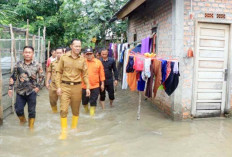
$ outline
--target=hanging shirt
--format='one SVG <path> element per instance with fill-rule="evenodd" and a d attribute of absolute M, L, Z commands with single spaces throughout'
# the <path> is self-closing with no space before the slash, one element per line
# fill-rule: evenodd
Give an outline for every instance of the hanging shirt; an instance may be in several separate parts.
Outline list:
<path fill-rule="evenodd" d="M 108 56 L 111 57 L 112 57 L 113 51 L 112 53 L 113 49 L 112 51 L 112 45 L 114 44 L 110 43 L 109 48 L 109 52 Z"/>
<path fill-rule="evenodd" d="M 156 97 L 157 91 L 161 84 L 162 79 L 162 75 L 161 68 L 162 62 L 160 60 L 156 60 L 156 58 L 153 62 L 153 66 L 155 78 L 155 82 L 153 91 L 154 95 L 154 99 Z"/>
<path fill-rule="evenodd" d="M 148 37 L 142 40 L 141 54 L 142 54 L 150 52 L 150 38 Z"/>
<path fill-rule="evenodd" d="M 132 52 L 137 53 L 141 53 L 141 44 L 137 45 L 133 50 L 132 48 Z"/>
<path fill-rule="evenodd" d="M 144 91 L 145 87 L 145 83 L 146 83 L 142 78 L 141 73 L 138 75 L 140 75 L 139 78 L 137 85 L 137 90 L 140 91 Z"/>
<path fill-rule="evenodd" d="M 123 68 L 123 72 L 122 85 L 122 89 L 127 89 L 128 86 L 127 81 L 126 66 L 127 68 L 126 64 L 127 65 L 126 63 L 128 62 L 128 55 L 130 50 L 128 48 L 126 51 L 125 49 L 124 55 Z"/>
<path fill-rule="evenodd" d="M 165 82 L 166 78 L 167 62 L 166 60 L 162 60 L 162 83 Z"/>
<path fill-rule="evenodd" d="M 134 63 L 134 56 L 129 56 L 128 62 L 126 67 L 126 71 L 127 73 L 131 73 L 132 72 L 133 74 L 134 70 L 134 67 L 133 69 Z"/>
<path fill-rule="evenodd" d="M 175 62 L 171 62 L 171 72 L 169 76 L 165 82 L 165 91 L 169 96 L 175 91 L 178 86 L 179 82 L 179 77 L 180 75 L 178 71 L 178 73 L 174 73 L 174 68 Z"/>

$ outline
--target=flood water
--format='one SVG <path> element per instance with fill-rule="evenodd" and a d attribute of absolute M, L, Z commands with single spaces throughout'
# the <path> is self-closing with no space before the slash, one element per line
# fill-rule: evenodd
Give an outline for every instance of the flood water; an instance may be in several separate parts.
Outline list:
<path fill-rule="evenodd" d="M 69 130 L 67 140 L 63 141 L 58 140 L 60 129 L 60 119 L 59 114 L 52 114 L 48 99 L 48 93 L 45 88 L 40 94 L 37 101 L 37 116 L 35 124 L 35 129 L 33 133 L 29 131 L 27 125 L 20 127 L 18 118 L 13 114 L 4 120 L 4 124 L 0 129 L 0 156 L 3 157 L 105 157 L 195 157 L 232 157 L 232 119 L 221 118 L 201 119 L 190 120 L 179 122 L 173 121 L 157 111 L 149 101 L 142 100 L 141 115 L 141 119 L 137 120 L 138 93 L 134 92 L 124 91 L 119 90 L 116 94 L 115 107 L 110 109 L 108 100 L 106 103 L 106 110 L 104 111 L 98 106 L 94 120 L 84 113 L 83 107 L 81 107 L 81 112 L 77 131 Z M 69 112 L 68 123 L 70 128 L 71 118 L 71 112 Z"/>

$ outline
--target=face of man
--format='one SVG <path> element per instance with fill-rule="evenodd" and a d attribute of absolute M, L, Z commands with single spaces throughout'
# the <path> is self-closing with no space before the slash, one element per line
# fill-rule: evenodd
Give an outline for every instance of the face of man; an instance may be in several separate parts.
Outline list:
<path fill-rule="evenodd" d="M 94 58 L 94 54 L 93 53 L 89 53 L 89 52 L 85 54 L 86 59 L 89 61 L 90 61 Z"/>
<path fill-rule="evenodd" d="M 32 61 L 33 59 L 34 54 L 33 50 L 29 48 L 25 48 L 23 52 L 23 56 L 25 61 Z"/>
<path fill-rule="evenodd" d="M 79 54 L 81 51 L 81 42 L 76 40 L 74 41 L 73 42 L 70 46 L 72 50 L 73 53 L 77 55 L 79 55 Z"/>
<path fill-rule="evenodd" d="M 56 52 L 56 56 L 59 61 L 60 57 L 64 54 L 63 53 L 62 49 L 57 49 Z"/>
<path fill-rule="evenodd" d="M 56 50 L 52 51 L 52 57 L 55 58 L 56 56 L 56 51 L 54 51 Z"/>
<path fill-rule="evenodd" d="M 105 50 L 101 52 L 101 56 L 103 59 L 107 59 L 108 57 L 108 52 L 109 51 Z"/>
<path fill-rule="evenodd" d="M 96 54 L 96 58 L 99 59 L 100 59 L 100 53 L 98 51 Z"/>

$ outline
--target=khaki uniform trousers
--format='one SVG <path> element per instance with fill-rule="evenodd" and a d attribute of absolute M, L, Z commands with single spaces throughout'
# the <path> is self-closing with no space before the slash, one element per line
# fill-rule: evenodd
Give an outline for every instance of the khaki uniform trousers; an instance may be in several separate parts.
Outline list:
<path fill-rule="evenodd" d="M 81 84 L 74 85 L 70 85 L 62 83 L 61 86 L 62 93 L 60 103 L 60 114 L 61 118 L 66 118 L 68 114 L 68 110 L 70 104 L 71 108 L 73 116 L 79 116 L 79 110 L 82 97 L 82 89 Z"/>
<path fill-rule="evenodd" d="M 56 86 L 54 82 L 51 82 L 49 91 L 49 95 L 50 105 L 53 106 L 57 106 L 57 102 L 59 98 L 57 94 L 57 90 Z"/>

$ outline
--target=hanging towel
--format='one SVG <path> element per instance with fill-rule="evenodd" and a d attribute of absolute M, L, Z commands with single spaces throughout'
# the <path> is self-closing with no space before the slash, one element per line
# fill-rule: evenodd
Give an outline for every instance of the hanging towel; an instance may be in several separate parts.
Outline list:
<path fill-rule="evenodd" d="M 149 79 L 148 77 L 147 83 L 145 95 L 149 98 L 153 97 L 152 96 L 152 88 L 153 84 L 154 72 L 153 65 L 153 61 L 151 61 L 150 69 L 151 75 Z"/>
<path fill-rule="evenodd" d="M 150 52 L 150 38 L 148 37 L 142 40 L 141 53 L 142 54 Z"/>
<path fill-rule="evenodd" d="M 144 63 L 144 68 L 142 72 L 142 76 L 143 80 L 148 80 L 146 79 L 150 78 L 151 74 L 150 68 L 151 62 L 151 58 L 145 58 Z"/>
<path fill-rule="evenodd" d="M 178 63 L 178 61 L 175 61 L 174 64 L 173 72 L 176 74 L 180 73 L 179 72 Z"/>

